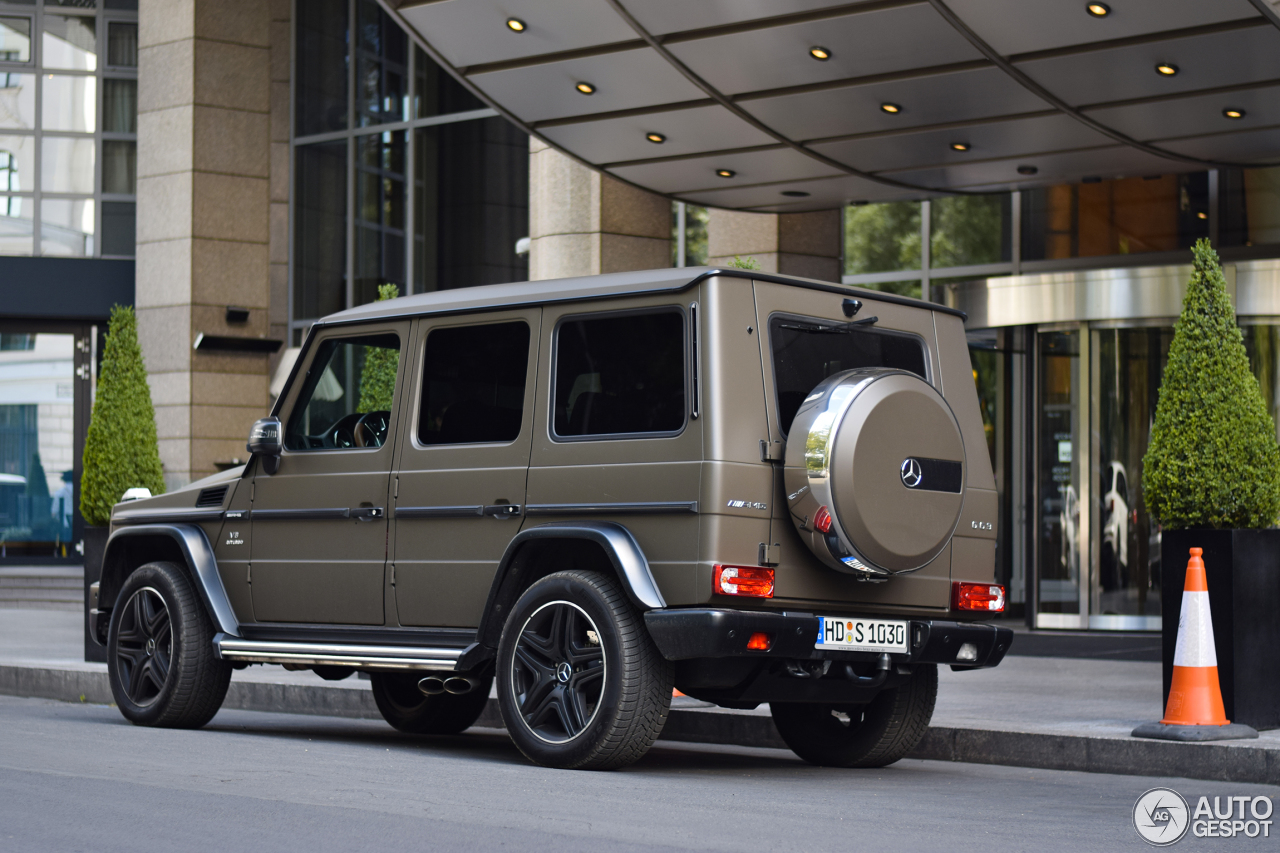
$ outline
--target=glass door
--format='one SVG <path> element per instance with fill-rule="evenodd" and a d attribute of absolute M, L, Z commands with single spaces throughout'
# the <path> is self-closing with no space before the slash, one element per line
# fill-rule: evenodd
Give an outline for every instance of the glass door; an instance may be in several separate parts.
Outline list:
<path fill-rule="evenodd" d="M 59 331 L 11 331 L 9 326 L 0 328 L 0 560 L 12 562 L 78 561 L 75 543 L 79 537 L 78 485 L 80 460 L 89 395 L 89 350 L 87 330 Z"/>
<path fill-rule="evenodd" d="M 1091 477 L 1096 497 L 1089 505 L 1092 536 L 1087 544 L 1091 570 L 1088 621 L 1089 628 L 1120 630 L 1161 630 L 1160 530 L 1148 517 L 1142 495 L 1142 466 L 1157 405 L 1159 387 L 1173 332 L 1171 327 L 1163 327 L 1095 329 L 1091 330 L 1090 419 L 1094 447 L 1091 456 Z"/>
<path fill-rule="evenodd" d="M 1087 340 L 1078 329 L 1040 332 L 1037 336 L 1036 464 L 1037 508 L 1037 593 L 1036 628 L 1087 628 L 1088 582 L 1081 570 L 1082 543 L 1088 542 L 1089 514 L 1081 509 L 1088 505 L 1088 485 L 1081 475 L 1083 462 L 1088 459 L 1086 431 L 1081 429 L 1085 395 L 1082 361 L 1087 364 Z"/>

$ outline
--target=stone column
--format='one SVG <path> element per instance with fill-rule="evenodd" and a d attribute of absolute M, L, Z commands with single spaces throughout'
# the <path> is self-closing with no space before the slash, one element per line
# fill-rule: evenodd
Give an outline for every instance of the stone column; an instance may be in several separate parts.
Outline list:
<path fill-rule="evenodd" d="M 141 0 L 139 12 L 139 78 L 136 301 L 140 337 L 156 408 L 162 462 L 171 488 L 216 471 L 216 463 L 244 457 L 248 427 L 267 408 L 267 356 L 193 350 L 197 335 L 265 337 L 269 329 L 269 209 L 272 10 L 288 4 L 243 0 Z M 248 322 L 228 323 L 227 306 L 248 308 Z"/>
<path fill-rule="evenodd" d="M 530 246 L 529 278 L 533 280 L 671 267 L 671 204 L 668 199 L 636 188 L 588 168 L 531 137 L 530 142 Z"/>
<path fill-rule="evenodd" d="M 841 279 L 842 218 L 839 210 L 784 214 L 770 214 L 730 211 L 712 208 L 709 212 L 707 229 L 709 264 L 715 266 L 728 265 L 737 256 L 756 259 L 763 271 L 837 282 Z"/>

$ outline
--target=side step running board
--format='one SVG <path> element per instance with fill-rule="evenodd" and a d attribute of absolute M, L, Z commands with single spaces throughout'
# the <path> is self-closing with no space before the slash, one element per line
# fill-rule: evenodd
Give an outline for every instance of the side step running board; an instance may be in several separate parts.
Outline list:
<path fill-rule="evenodd" d="M 453 670 L 464 649 L 402 646 L 386 646 L 249 640 L 220 633 L 213 640 L 215 651 L 221 659 L 233 661 L 284 664 L 325 665 L 339 665 L 387 669 L 436 670 Z"/>

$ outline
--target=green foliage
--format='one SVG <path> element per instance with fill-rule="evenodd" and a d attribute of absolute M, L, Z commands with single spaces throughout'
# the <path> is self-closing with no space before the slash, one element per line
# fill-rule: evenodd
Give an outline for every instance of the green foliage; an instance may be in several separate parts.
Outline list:
<path fill-rule="evenodd" d="M 709 216 L 708 208 L 686 204 L 685 227 L 685 266 L 703 266 L 707 264 L 708 258 L 707 227 Z M 678 219 L 675 202 L 672 202 L 672 266 L 678 265 Z"/>
<path fill-rule="evenodd" d="M 931 267 L 937 268 L 998 262 L 1002 260 L 1002 244 L 1004 232 L 1004 210 L 1008 195 L 991 196 L 957 196 L 936 198 L 931 203 Z"/>
<path fill-rule="evenodd" d="M 357 411 L 363 413 L 391 410 L 398 367 L 399 350 L 380 347 L 366 347 L 360 382 L 360 394 Z M 388 283 L 379 286 L 377 301 L 393 299 L 399 296 L 398 285 Z"/>
<path fill-rule="evenodd" d="M 1267 410 L 1257 380 L 1251 372 L 1218 259 L 1208 241 L 1201 238 L 1194 247 L 1194 270 L 1175 330 L 1160 390 L 1156 416 L 1143 466 L 1144 499 L 1149 511 L 1168 529 L 1203 528 L 1262 528 L 1272 526 L 1280 514 L 1280 449 L 1277 445 L 1275 424 Z"/>
<path fill-rule="evenodd" d="M 845 209 L 845 274 L 852 274 L 921 269 L 921 206 L 919 202 L 894 202 L 892 203 L 857 205 Z"/>
<path fill-rule="evenodd" d="M 732 268 L 757 271 L 761 269 L 759 262 L 754 258 L 749 256 L 745 259 L 736 254 L 733 260 L 728 266 Z"/>
<path fill-rule="evenodd" d="M 81 490 L 81 512 L 87 524 L 101 526 L 109 522 L 111 509 L 128 488 L 147 487 L 153 495 L 165 492 L 161 462 L 159 458 L 155 417 L 137 334 L 136 316 L 132 308 L 117 305 L 112 309 L 98 384 L 85 444 Z"/>

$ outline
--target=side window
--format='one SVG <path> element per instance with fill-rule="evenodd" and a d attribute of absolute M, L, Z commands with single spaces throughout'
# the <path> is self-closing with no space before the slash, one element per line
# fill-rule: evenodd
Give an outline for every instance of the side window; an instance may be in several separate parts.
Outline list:
<path fill-rule="evenodd" d="M 564 321 L 559 327 L 556 341 L 554 403 L 554 433 L 561 437 L 678 432 L 686 421 L 685 357 L 683 315 L 675 310 Z"/>
<path fill-rule="evenodd" d="M 435 329 L 429 333 L 426 345 L 421 408 L 418 426 L 418 440 L 425 445 L 508 442 L 519 436 L 524 408 L 530 337 L 530 327 L 522 321 L 476 326 Z"/>
<path fill-rule="evenodd" d="M 286 449 L 293 451 L 379 447 L 386 441 L 394 398 L 401 343 L 395 333 L 350 338 L 329 339 L 320 343 L 285 431 L 284 442 Z"/>
<path fill-rule="evenodd" d="M 833 331 L 829 321 L 817 322 L 775 314 L 770 320 L 769 329 L 780 427 L 786 435 L 798 410 L 810 391 L 825 378 L 841 371 L 855 368 L 876 367 L 896 368 L 914 373 L 926 379 L 925 352 L 922 341 L 916 336 L 862 327 Z"/>

